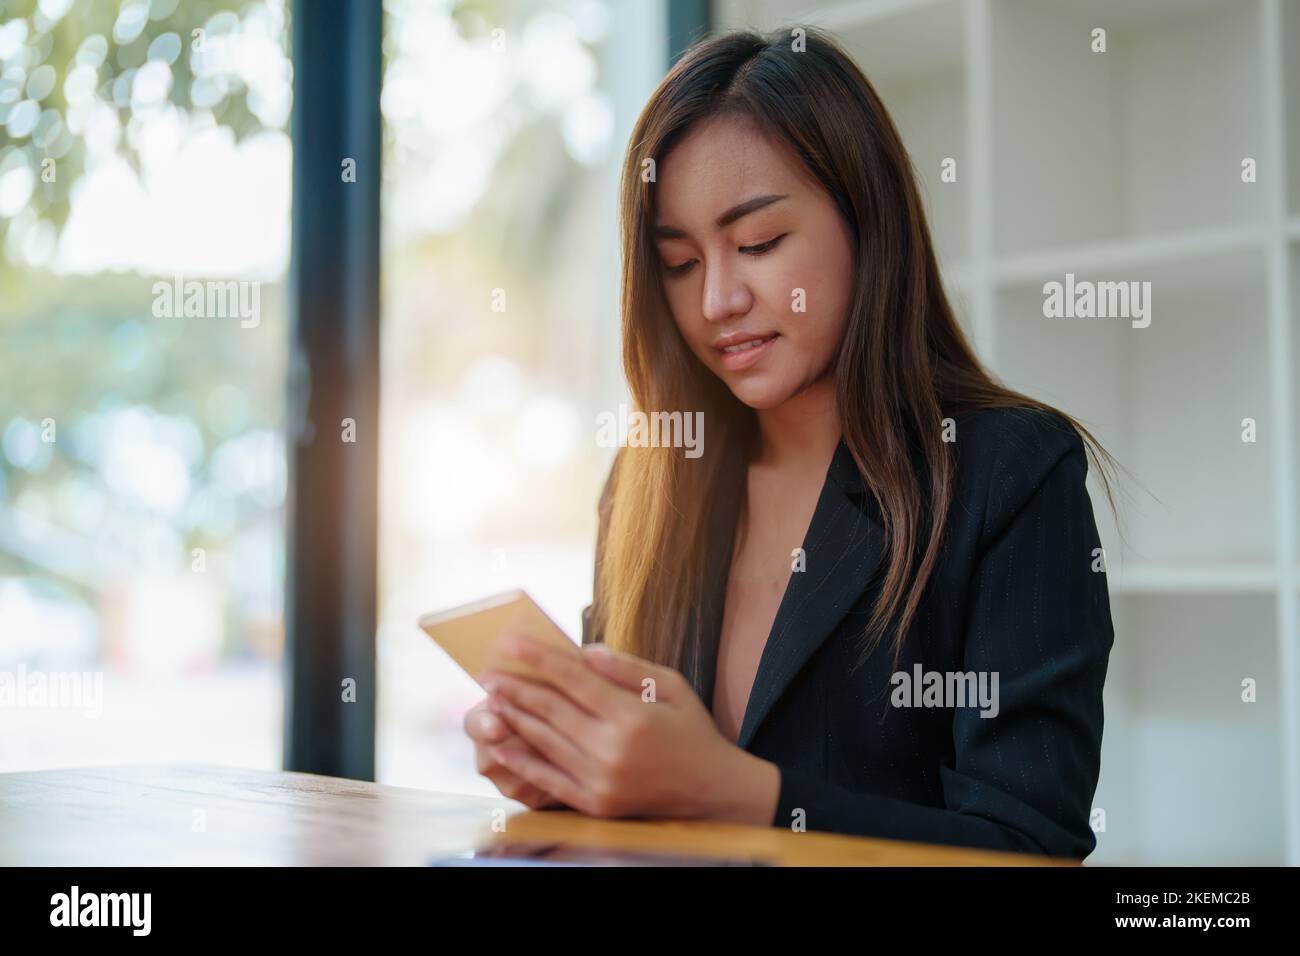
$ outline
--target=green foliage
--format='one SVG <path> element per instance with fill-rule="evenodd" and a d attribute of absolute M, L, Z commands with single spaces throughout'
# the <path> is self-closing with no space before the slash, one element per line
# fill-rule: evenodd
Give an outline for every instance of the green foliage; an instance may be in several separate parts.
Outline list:
<path fill-rule="evenodd" d="M 237 29 L 248 12 L 241 0 L 155 0 L 151 3 L 126 0 L 121 5 L 103 0 L 77 0 L 65 14 L 51 24 L 34 0 L 0 1 L 0 29 L 26 35 L 19 49 L 4 61 L 0 77 L 0 176 L 24 164 L 34 173 L 36 186 L 27 208 L 59 229 L 67 219 L 74 184 L 87 171 L 87 130 L 71 116 L 86 103 L 69 102 L 68 78 L 75 68 L 88 67 L 94 70 L 93 99 L 112 110 L 123 133 L 117 146 L 121 156 L 139 171 L 139 154 L 128 131 L 133 116 L 132 87 L 137 71 L 150 60 L 167 63 L 172 78 L 165 102 L 189 115 L 202 111 L 241 139 L 265 128 L 249 101 L 249 91 L 233 65 L 202 57 L 222 35 Z M 18 110 L 39 110 L 39 120 L 21 135 L 14 133 L 8 120 Z M 49 159 L 55 160 L 57 176 L 41 176 Z M 0 240 L 10 222 L 0 218 Z M 54 83 L 48 84 L 49 67 L 53 69 Z"/>

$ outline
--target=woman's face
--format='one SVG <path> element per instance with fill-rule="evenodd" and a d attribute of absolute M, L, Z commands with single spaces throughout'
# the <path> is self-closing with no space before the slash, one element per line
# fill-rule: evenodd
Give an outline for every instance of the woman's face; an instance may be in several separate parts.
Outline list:
<path fill-rule="evenodd" d="M 653 226 L 666 298 L 679 331 L 695 355 L 745 404 L 757 410 L 777 407 L 826 375 L 841 343 L 854 286 L 852 236 L 831 198 L 782 144 L 768 139 L 748 118 L 723 115 L 697 125 L 659 164 L 657 178 L 657 215 Z"/>

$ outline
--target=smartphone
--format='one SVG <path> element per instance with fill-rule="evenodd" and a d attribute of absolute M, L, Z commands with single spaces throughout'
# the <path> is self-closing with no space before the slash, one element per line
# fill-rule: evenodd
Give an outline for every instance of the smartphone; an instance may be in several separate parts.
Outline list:
<path fill-rule="evenodd" d="M 501 654 L 496 645 L 498 638 L 507 631 L 520 633 L 577 658 L 582 656 L 577 644 L 522 590 L 513 590 L 451 609 L 422 616 L 417 623 L 464 671 L 477 681 L 480 674 L 491 669 L 545 682 L 545 678 L 525 663 Z"/>
<path fill-rule="evenodd" d="M 522 842 L 497 844 L 466 853 L 431 860 L 429 865 L 443 867 L 508 866 L 573 867 L 617 866 L 636 867 L 665 866 L 688 867 L 767 867 L 771 864 L 763 860 L 737 857 L 731 858 L 692 855 L 685 852 L 580 846 L 561 843 Z"/>

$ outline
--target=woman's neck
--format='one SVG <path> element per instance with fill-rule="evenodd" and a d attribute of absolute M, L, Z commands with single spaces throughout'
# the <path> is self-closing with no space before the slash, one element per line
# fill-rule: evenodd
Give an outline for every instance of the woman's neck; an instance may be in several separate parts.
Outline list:
<path fill-rule="evenodd" d="M 767 468 L 824 471 L 833 456 L 841 437 L 841 431 L 833 381 L 825 377 L 777 407 L 757 411 L 758 436 L 757 461 Z"/>

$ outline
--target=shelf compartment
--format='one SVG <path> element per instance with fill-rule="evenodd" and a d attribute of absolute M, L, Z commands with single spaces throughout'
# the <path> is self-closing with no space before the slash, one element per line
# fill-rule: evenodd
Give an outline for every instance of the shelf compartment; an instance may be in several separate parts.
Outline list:
<path fill-rule="evenodd" d="M 1273 597 L 1239 595 L 1125 596 L 1111 601 L 1116 634 L 1106 685 L 1102 773 L 1094 805 L 1106 810 L 1107 828 L 1089 862 L 1100 865 L 1140 861 L 1174 865 L 1226 864 L 1279 865 L 1283 863 L 1282 757 L 1277 734 L 1282 689 L 1277 674 L 1276 615 Z M 1248 677 L 1256 681 L 1256 702 L 1243 703 L 1241 681 Z"/>
<path fill-rule="evenodd" d="M 1262 185 L 1241 183 L 1241 161 L 1246 155 L 1260 160 L 1263 144 L 1259 10 L 1255 0 L 1102 0 L 1085 6 L 1063 0 L 994 0 L 992 11 L 994 127 L 991 131 L 995 204 L 994 252 L 1004 254 L 1113 239 L 1264 221 L 1267 191 Z M 1096 26 L 1107 30 L 1107 52 L 1091 52 L 1091 31 Z"/>
<path fill-rule="evenodd" d="M 1137 329 L 1125 318 L 1045 318 L 1042 283 L 1001 287 L 995 297 L 998 325 L 995 371 L 1011 386 L 1076 416 L 1133 475 L 1119 474 L 1122 542 L 1095 474 L 1090 475 L 1090 491 L 1109 565 L 1271 565 L 1276 557 L 1273 460 L 1278 440 L 1268 375 L 1265 255 L 1261 250 L 1242 249 L 1203 259 L 1075 273 L 1075 281 L 1150 281 L 1151 326 Z M 1257 442 L 1241 441 L 1241 420 L 1255 418 Z"/>

